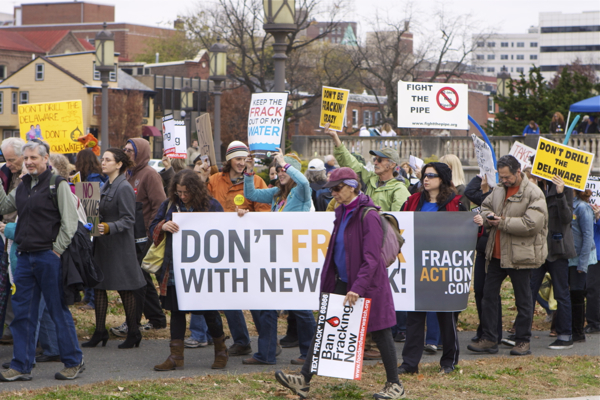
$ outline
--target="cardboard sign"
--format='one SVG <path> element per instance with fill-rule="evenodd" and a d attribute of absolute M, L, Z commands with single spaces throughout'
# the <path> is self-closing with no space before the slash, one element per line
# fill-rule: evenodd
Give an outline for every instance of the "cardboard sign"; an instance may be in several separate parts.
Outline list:
<path fill-rule="evenodd" d="M 202 160 L 207 162 L 210 166 L 217 166 L 213 138 L 213 133 L 211 125 L 210 116 L 207 112 L 196 118 L 196 124 L 198 141 L 199 147 L 198 147 Z"/>
<path fill-rule="evenodd" d="M 92 223 L 93 226 L 92 231 L 92 236 L 100 236 L 98 229 L 98 225 L 100 222 L 99 205 L 101 196 L 100 195 L 100 182 L 79 182 L 75 183 L 76 195 L 80 200 L 85 210 L 88 223 Z"/>
<path fill-rule="evenodd" d="M 76 153 L 84 149 L 83 145 L 77 141 L 78 138 L 85 135 L 85 129 L 83 124 L 82 105 L 81 100 L 46 103 L 24 104 L 18 105 L 18 110 L 20 134 L 21 139 L 28 141 L 35 139 L 42 140 L 50 145 L 50 151 L 54 153 Z"/>
<path fill-rule="evenodd" d="M 509 154 L 512 155 L 520 162 L 522 172 L 525 168 L 533 166 L 532 165 L 529 160 L 530 157 L 535 155 L 536 150 L 519 142 L 515 142 L 511 148 Z"/>
<path fill-rule="evenodd" d="M 450 129 L 469 130 L 468 117 L 468 86 L 464 84 L 430 83 L 408 82 L 398 81 L 398 127 L 407 128 Z"/>
<path fill-rule="evenodd" d="M 355 380 L 361 380 L 365 339 L 371 304 L 371 299 L 360 297 L 353 307 L 342 304 L 345 296 L 327 293 L 321 293 L 314 348 L 312 356 L 311 372 L 321 376 L 325 376 Z"/>
<path fill-rule="evenodd" d="M 496 186 L 496 170 L 494 165 L 493 156 L 488 144 L 474 134 L 472 134 L 472 138 L 474 143 L 478 165 L 480 169 L 480 176 L 486 176 L 487 180 L 489 186 L 492 187 Z"/>
<path fill-rule="evenodd" d="M 318 309 L 320 277 L 335 217 L 334 213 L 249 213 L 241 218 L 235 213 L 173 213 L 173 219 L 180 227 L 179 233 L 173 235 L 173 250 L 174 276 L 180 310 L 234 310 L 238 309 L 273 310 L 280 309 L 295 310 Z M 478 230 L 471 213 L 390 212 L 398 219 L 405 243 L 399 256 L 400 267 L 396 264 L 387 268 L 391 290 L 397 311 L 458 311 L 467 308 Z"/>
<path fill-rule="evenodd" d="M 550 181 L 556 175 L 560 176 L 564 181 L 566 186 L 581 191 L 585 189 L 587 178 L 591 170 L 593 164 L 594 154 L 580 150 L 540 137 L 533 164 L 532 170 L 532 174 L 539 177 Z"/>
<path fill-rule="evenodd" d="M 587 182 L 586 185 L 586 189 L 588 189 L 592 191 L 592 195 L 590 199 L 590 204 L 600 206 L 600 176 L 588 176 Z"/>
<path fill-rule="evenodd" d="M 169 114 L 163 117 L 163 141 L 164 155 L 171 158 L 187 159 L 187 139 L 185 122 L 183 121 L 174 120 L 172 114 Z"/>
<path fill-rule="evenodd" d="M 330 123 L 330 129 L 340 132 L 343 130 L 344 124 L 344 120 L 349 94 L 349 90 L 323 86 L 322 91 L 322 97 L 320 121 L 320 127 L 324 128 L 327 123 Z"/>
<path fill-rule="evenodd" d="M 251 99 L 248 118 L 248 143 L 250 151 L 257 154 L 269 156 L 268 152 L 275 152 L 277 148 L 282 147 L 281 143 L 285 119 L 285 112 L 287 103 L 288 93 L 266 92 L 261 93 L 253 93 Z"/>

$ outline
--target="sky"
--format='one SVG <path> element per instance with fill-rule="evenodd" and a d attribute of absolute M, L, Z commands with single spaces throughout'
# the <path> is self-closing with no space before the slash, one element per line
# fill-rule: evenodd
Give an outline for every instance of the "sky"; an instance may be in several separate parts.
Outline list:
<path fill-rule="evenodd" d="M 529 27 L 538 24 L 539 12 L 552 12 L 575 13 L 600 10 L 600 1 L 576 0 L 565 1 L 547 0 L 450 0 L 446 1 L 432 0 L 413 1 L 413 14 L 417 21 L 424 21 L 425 28 L 432 12 L 443 7 L 448 14 L 457 16 L 471 14 L 473 20 L 479 28 L 489 32 L 500 33 L 526 33 Z M 89 0 L 93 3 L 116 5 L 116 21 L 168 27 L 172 27 L 172 22 L 179 15 L 186 15 L 196 8 L 197 3 L 211 4 L 216 2 L 213 0 Z M 405 17 L 403 11 L 407 2 L 400 0 L 342 0 L 345 6 L 343 19 L 359 22 L 359 35 L 370 30 L 371 23 L 378 15 L 401 19 Z M 0 0 L 0 12 L 12 14 L 14 5 L 30 3 L 57 2 L 66 2 L 62 0 Z M 325 2 L 331 0 L 319 0 Z"/>

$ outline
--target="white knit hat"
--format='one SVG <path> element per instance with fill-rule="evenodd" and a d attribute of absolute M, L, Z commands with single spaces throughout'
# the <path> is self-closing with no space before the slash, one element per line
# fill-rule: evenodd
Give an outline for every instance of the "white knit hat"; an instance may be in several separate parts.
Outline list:
<path fill-rule="evenodd" d="M 247 157 L 249 154 L 249 150 L 247 146 L 242 142 L 238 141 L 232 141 L 228 146 L 226 154 L 226 161 L 228 161 L 233 158 L 240 157 Z"/>

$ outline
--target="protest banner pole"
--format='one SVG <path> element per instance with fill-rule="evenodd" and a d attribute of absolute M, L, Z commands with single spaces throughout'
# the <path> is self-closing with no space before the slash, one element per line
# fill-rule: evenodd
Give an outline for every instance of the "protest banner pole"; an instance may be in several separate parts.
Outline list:
<path fill-rule="evenodd" d="M 563 142 L 564 145 L 568 145 L 568 142 L 570 138 L 571 134 L 574 129 L 580 118 L 580 115 L 577 115 L 574 119 L 568 130 L 565 138 Z"/>
<path fill-rule="evenodd" d="M 484 131 L 478 123 L 469 115 L 468 114 L 468 119 L 478 130 L 481 134 L 483 139 L 488 145 L 490 148 L 493 157 L 494 167 L 497 171 L 497 160 L 495 152 L 491 143 L 488 137 Z M 498 179 L 497 172 L 496 174 L 496 178 Z"/>

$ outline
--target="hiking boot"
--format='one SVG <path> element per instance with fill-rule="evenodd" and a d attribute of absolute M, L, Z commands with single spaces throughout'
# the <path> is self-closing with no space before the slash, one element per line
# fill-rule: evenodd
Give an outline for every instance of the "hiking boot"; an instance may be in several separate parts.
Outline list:
<path fill-rule="evenodd" d="M 401 383 L 386 382 L 386 383 L 382 391 L 373 395 L 374 399 L 399 399 L 405 397 L 404 389 Z"/>
<path fill-rule="evenodd" d="M 126 337 L 128 332 L 128 329 L 127 322 L 124 322 L 124 323 L 117 327 L 114 327 L 110 328 L 110 332 L 114 335 L 118 337 Z"/>
<path fill-rule="evenodd" d="M 228 352 L 230 356 L 240 356 L 247 355 L 252 353 L 252 349 L 250 344 L 249 344 L 245 346 L 238 344 L 234 343 L 233 345 L 229 347 Z"/>
<path fill-rule="evenodd" d="M 13 381 L 28 381 L 32 379 L 32 377 L 30 373 L 26 374 L 20 372 L 16 370 L 12 369 L 9 368 L 9 369 L 1 373 L 0 374 L 0 381 L 8 382 Z"/>
<path fill-rule="evenodd" d="M 60 380 L 72 380 L 76 378 L 79 374 L 85 370 L 85 367 L 83 359 L 80 364 L 74 367 L 66 368 L 61 371 L 62 372 L 57 372 L 55 375 L 55 379 Z"/>
<path fill-rule="evenodd" d="M 548 346 L 549 349 L 558 350 L 569 349 L 573 347 L 573 342 L 572 340 L 566 341 L 562 341 L 564 340 L 557 339 Z"/>
<path fill-rule="evenodd" d="M 185 348 L 199 348 L 208 346 L 208 342 L 201 342 L 196 340 L 191 337 L 188 338 L 184 340 L 184 344 Z"/>
<path fill-rule="evenodd" d="M 527 355 L 531 354 L 530 346 L 530 342 L 516 342 L 515 346 L 513 348 L 510 352 L 510 355 L 521 356 Z"/>
<path fill-rule="evenodd" d="M 368 350 L 370 351 L 365 351 L 363 354 L 363 359 L 366 360 L 381 360 L 381 353 L 377 350 Z"/>
<path fill-rule="evenodd" d="M 287 374 L 277 369 L 275 376 L 276 380 L 283 386 L 291 390 L 293 394 L 297 394 L 300 398 L 305 399 L 308 397 L 308 393 L 310 389 L 310 383 L 307 383 L 305 377 L 301 374 L 297 375 Z"/>
<path fill-rule="evenodd" d="M 429 354 L 435 354 L 437 350 L 437 346 L 435 345 L 429 344 L 425 344 L 424 347 L 424 352 L 428 353 Z"/>
<path fill-rule="evenodd" d="M 478 342 L 470 344 L 467 347 L 469 350 L 480 353 L 486 353 L 495 354 L 498 352 L 498 348 L 497 343 L 489 340 L 484 339 L 480 339 Z"/>

